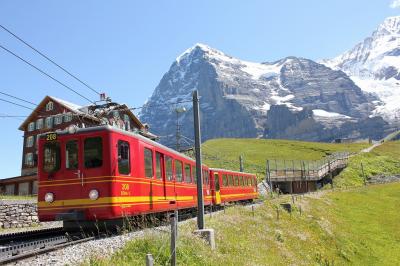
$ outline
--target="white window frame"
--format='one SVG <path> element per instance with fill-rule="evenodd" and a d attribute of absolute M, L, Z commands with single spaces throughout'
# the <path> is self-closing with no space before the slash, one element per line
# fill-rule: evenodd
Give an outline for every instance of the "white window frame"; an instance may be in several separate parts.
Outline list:
<path fill-rule="evenodd" d="M 54 118 L 54 124 L 57 125 L 61 124 L 63 122 L 63 118 L 62 115 L 56 115 Z"/>
<path fill-rule="evenodd" d="M 64 122 L 71 122 L 72 120 L 72 113 L 68 112 L 69 113 L 65 113 L 64 116 Z"/>
<path fill-rule="evenodd" d="M 42 129 L 43 127 L 43 118 L 41 118 L 37 120 L 36 125 L 36 129 Z"/>
<path fill-rule="evenodd" d="M 30 136 L 26 138 L 26 147 L 33 147 L 34 141 L 34 136 Z"/>
<path fill-rule="evenodd" d="M 45 122 L 45 124 L 46 128 L 52 128 L 53 126 L 53 117 L 46 117 Z"/>
<path fill-rule="evenodd" d="M 52 111 L 54 108 L 54 103 L 51 101 L 49 101 L 46 105 L 46 111 Z"/>
<path fill-rule="evenodd" d="M 30 132 L 35 130 L 35 122 L 30 122 L 28 125 L 28 131 Z"/>
<path fill-rule="evenodd" d="M 34 165 L 33 158 L 33 153 L 26 153 L 25 156 L 25 165 L 28 166 L 32 166 Z"/>

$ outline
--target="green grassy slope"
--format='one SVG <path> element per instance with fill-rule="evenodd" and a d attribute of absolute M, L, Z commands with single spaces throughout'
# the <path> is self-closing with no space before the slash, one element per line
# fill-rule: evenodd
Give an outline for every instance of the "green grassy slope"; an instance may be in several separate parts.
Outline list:
<path fill-rule="evenodd" d="M 361 167 L 361 162 L 363 165 L 366 178 L 377 175 L 393 175 L 400 174 L 400 141 L 395 141 L 393 142 L 386 142 L 380 146 L 377 147 L 368 153 L 361 153 L 351 158 L 348 166 L 339 176 L 334 179 L 334 184 L 341 187 L 346 186 L 363 185 L 363 177 Z"/>
<path fill-rule="evenodd" d="M 255 209 L 254 216 L 250 208 L 237 206 L 206 219 L 206 226 L 215 229 L 217 250 L 213 251 L 201 240 L 193 236 L 192 232 L 195 228 L 195 220 L 179 226 L 179 240 L 177 249 L 178 265 L 350 265 L 400 265 L 400 230 L 398 223 L 400 216 L 398 209 L 400 205 L 400 183 L 389 184 L 355 188 L 344 191 L 325 191 L 299 198 L 295 202 L 295 210 L 291 216 L 284 211 L 280 211 L 280 220 L 276 219 L 276 207 L 281 202 L 288 202 L 291 198 L 283 197 L 267 201 Z M 169 238 L 168 233 L 156 232 L 147 232 L 144 237 L 132 240 L 124 249 L 109 257 L 103 255 L 92 256 L 85 264 L 92 265 L 144 265 L 145 255 L 150 252 L 154 255 L 156 265 L 169 265 Z"/>
<path fill-rule="evenodd" d="M 245 139 L 216 139 L 205 142 L 202 146 L 202 150 L 204 161 L 208 166 L 219 168 L 224 168 L 234 170 L 239 170 L 239 156 L 243 154 L 244 160 L 244 165 L 245 171 L 259 173 L 261 176 L 265 174 L 266 159 L 275 160 L 297 160 L 297 164 L 301 160 L 318 160 L 335 152 L 341 152 L 345 151 L 352 152 L 357 152 L 369 146 L 367 143 L 347 144 L 340 144 L 296 141 L 286 140 Z M 274 161 L 270 163 L 273 165 Z"/>

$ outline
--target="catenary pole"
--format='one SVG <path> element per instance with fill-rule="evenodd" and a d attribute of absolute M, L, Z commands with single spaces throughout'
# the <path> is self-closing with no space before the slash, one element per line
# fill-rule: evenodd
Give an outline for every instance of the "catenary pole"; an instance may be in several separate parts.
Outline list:
<path fill-rule="evenodd" d="M 198 206 L 197 225 L 200 230 L 204 229 L 204 209 L 203 192 L 202 171 L 201 167 L 202 163 L 201 158 L 201 143 L 200 122 L 199 105 L 198 92 L 196 89 L 193 93 L 193 102 L 194 124 L 195 146 L 196 167 L 197 183 Z"/>

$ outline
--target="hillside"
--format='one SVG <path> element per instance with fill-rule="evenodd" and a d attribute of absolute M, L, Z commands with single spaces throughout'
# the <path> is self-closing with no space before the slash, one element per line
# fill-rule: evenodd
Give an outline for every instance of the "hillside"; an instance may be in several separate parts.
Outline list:
<path fill-rule="evenodd" d="M 334 179 L 334 183 L 337 187 L 361 185 L 363 184 L 363 176 L 361 168 L 361 163 L 363 164 L 364 170 L 367 180 L 372 177 L 383 176 L 400 175 L 400 141 L 389 141 L 377 147 L 368 153 L 361 153 L 351 158 L 348 166 L 341 174 Z"/>
<path fill-rule="evenodd" d="M 342 152 L 347 151 L 353 153 L 357 152 L 369 146 L 368 143 L 340 144 L 283 140 L 247 139 L 216 139 L 205 142 L 202 147 L 204 163 L 212 167 L 239 170 L 239 156 L 243 154 L 244 162 L 244 167 L 245 171 L 259 173 L 261 177 L 265 175 L 266 160 L 294 160 L 298 161 L 317 160 L 321 159 L 335 152 Z"/>
<path fill-rule="evenodd" d="M 206 217 L 206 226 L 215 229 L 217 249 L 213 252 L 200 240 L 192 235 L 196 223 L 192 221 L 179 225 L 179 240 L 177 250 L 178 265 L 348 265 L 400 265 L 400 233 L 398 229 L 400 197 L 400 183 L 389 184 L 364 187 L 343 191 L 313 193 L 299 198 L 295 202 L 295 209 L 291 216 L 280 210 L 280 220 L 276 219 L 276 207 L 281 202 L 287 202 L 291 199 L 282 197 L 267 201 L 255 209 L 254 216 L 250 208 L 237 206 L 215 215 Z M 146 232 L 144 236 L 131 241 L 124 249 L 110 257 L 92 257 L 88 260 L 87 265 L 143 265 L 146 253 L 153 253 L 156 265 L 167 265 L 169 261 L 169 233 L 156 230 Z"/>

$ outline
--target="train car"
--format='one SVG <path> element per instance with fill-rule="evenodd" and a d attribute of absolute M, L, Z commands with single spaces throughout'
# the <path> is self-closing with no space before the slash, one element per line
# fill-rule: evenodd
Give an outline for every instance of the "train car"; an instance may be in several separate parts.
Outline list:
<path fill-rule="evenodd" d="M 162 212 L 179 209 L 193 208 L 197 206 L 196 172 L 195 161 L 188 157 L 140 135 L 115 128 L 107 125 L 82 129 L 71 127 L 65 131 L 48 133 L 39 137 L 38 146 L 38 176 L 39 180 L 38 203 L 38 215 L 40 221 L 51 221 L 55 220 L 72 221 L 87 221 L 115 219 L 142 214 Z M 209 168 L 202 165 L 204 180 L 203 192 L 205 205 L 212 205 L 212 193 Z"/>
<path fill-rule="evenodd" d="M 210 174 L 213 199 L 213 205 L 220 205 L 227 202 L 238 201 L 251 201 L 258 197 L 257 186 L 257 182 L 256 175 L 248 173 L 232 171 L 223 169 L 218 169 L 210 168 Z"/>

